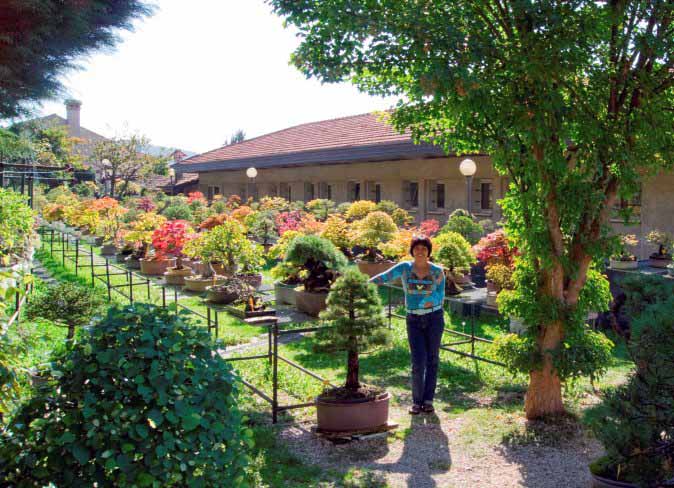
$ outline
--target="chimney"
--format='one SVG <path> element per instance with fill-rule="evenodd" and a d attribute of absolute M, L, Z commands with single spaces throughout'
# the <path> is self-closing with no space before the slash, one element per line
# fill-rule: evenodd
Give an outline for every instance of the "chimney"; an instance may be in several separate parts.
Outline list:
<path fill-rule="evenodd" d="M 65 101 L 67 116 L 67 124 L 68 134 L 72 137 L 80 137 L 80 109 L 82 104 L 81 101 L 73 99 L 69 99 Z"/>

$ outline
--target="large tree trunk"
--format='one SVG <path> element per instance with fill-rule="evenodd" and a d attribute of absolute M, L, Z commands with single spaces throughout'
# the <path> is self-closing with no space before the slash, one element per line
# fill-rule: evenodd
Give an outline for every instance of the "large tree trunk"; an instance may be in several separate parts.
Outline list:
<path fill-rule="evenodd" d="M 531 420 L 547 416 L 563 414 L 565 410 L 562 399 L 561 382 L 553 366 L 551 354 L 545 351 L 555 350 L 560 344 L 563 336 L 563 326 L 561 322 L 556 322 L 545 325 L 538 339 L 539 350 L 543 353 L 543 364 L 541 369 L 530 372 L 530 382 L 525 399 L 525 411 L 527 419 Z"/>

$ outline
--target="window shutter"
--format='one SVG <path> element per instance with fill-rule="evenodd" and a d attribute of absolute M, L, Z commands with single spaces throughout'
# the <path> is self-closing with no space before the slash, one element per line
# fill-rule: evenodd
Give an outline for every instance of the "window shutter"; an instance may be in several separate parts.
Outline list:
<path fill-rule="evenodd" d="M 437 188 L 438 186 L 436 181 L 430 181 L 428 182 L 429 188 L 429 204 L 430 210 L 437 210 L 438 206 L 437 205 Z"/>
<path fill-rule="evenodd" d="M 371 201 L 375 201 L 376 199 L 376 187 L 374 182 L 372 181 L 366 181 L 365 186 L 366 190 L 366 199 Z"/>
<path fill-rule="evenodd" d="M 347 183 L 347 197 L 348 201 L 354 201 L 355 193 L 355 184 L 352 180 Z"/>
<path fill-rule="evenodd" d="M 407 180 L 403 180 L 402 185 L 403 207 L 407 209 L 411 208 L 412 204 L 411 195 L 411 182 Z"/>
<path fill-rule="evenodd" d="M 319 198 L 328 198 L 327 193 L 328 195 L 327 187 L 327 183 L 323 182 L 318 183 L 318 188 Z"/>

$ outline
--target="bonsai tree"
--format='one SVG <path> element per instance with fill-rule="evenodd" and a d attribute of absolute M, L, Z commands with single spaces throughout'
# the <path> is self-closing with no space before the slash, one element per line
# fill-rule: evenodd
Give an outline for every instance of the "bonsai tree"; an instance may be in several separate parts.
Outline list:
<path fill-rule="evenodd" d="M 322 230 L 320 236 L 330 241 L 346 255 L 350 255 L 351 240 L 349 236 L 349 233 L 346 221 L 341 215 L 333 214 L 328 217 Z"/>
<path fill-rule="evenodd" d="M 246 240 L 246 244 L 240 247 L 238 251 L 239 275 L 251 275 L 258 274 L 261 270 L 265 263 L 264 252 L 260 245 Z"/>
<path fill-rule="evenodd" d="M 419 232 L 423 235 L 428 237 L 432 237 L 436 235 L 440 228 L 438 220 L 434 219 L 428 219 L 421 222 L 419 226 Z"/>
<path fill-rule="evenodd" d="M 619 245 L 615 252 L 611 256 L 612 259 L 622 261 L 636 261 L 637 259 L 633 253 L 629 251 L 629 248 L 633 248 L 638 245 L 639 241 L 635 234 L 628 234 L 626 235 L 621 235 L 619 238 Z"/>
<path fill-rule="evenodd" d="M 363 219 L 370 213 L 376 211 L 376 203 L 372 201 L 368 200 L 361 200 L 351 203 L 351 204 L 346 212 L 345 217 L 347 221 L 351 222 Z"/>
<path fill-rule="evenodd" d="M 120 205 L 118 201 L 109 197 L 103 197 L 92 202 L 92 209 L 98 213 L 99 217 L 97 225 L 96 233 L 101 236 L 106 244 L 110 244 L 116 241 L 121 227 L 121 217 L 129 211 Z"/>
<path fill-rule="evenodd" d="M 646 487 L 666 486 L 674 477 L 674 375 L 674 318 L 671 313 L 674 308 L 674 296 L 666 300 L 651 306 L 633 321 L 633 331 L 628 350 L 635 364 L 635 368 L 627 383 L 610 391 L 592 416 L 591 428 L 606 450 L 606 455 L 591 465 L 591 472 L 602 477 Z"/>
<path fill-rule="evenodd" d="M 211 263 L 220 263 L 227 268 L 234 269 L 239 265 L 238 260 L 241 254 L 247 251 L 251 244 L 246 237 L 243 226 L 237 220 L 231 219 L 224 222 L 220 225 L 204 233 L 202 240 L 195 244 L 198 248 L 198 255 L 202 261 L 209 264 L 210 273 L 204 277 L 210 277 L 212 272 Z"/>
<path fill-rule="evenodd" d="M 329 215 L 335 212 L 336 205 L 334 201 L 328 199 L 324 199 L 315 199 L 307 202 L 306 207 L 307 211 L 314 215 L 315 218 L 321 221 L 325 221 Z"/>
<path fill-rule="evenodd" d="M 492 282 L 498 291 L 506 289 L 511 289 L 513 285 L 512 279 L 513 269 L 503 264 L 495 264 L 488 267 L 486 273 L 486 279 Z"/>
<path fill-rule="evenodd" d="M 475 252 L 478 260 L 488 266 L 495 264 L 503 264 L 511 268 L 514 267 L 514 259 L 517 254 L 517 249 L 512 247 L 504 231 L 498 230 L 480 239 L 474 247 Z"/>
<path fill-rule="evenodd" d="M 166 222 L 166 217 L 152 212 L 140 214 L 124 237 L 126 241 L 134 244 L 136 249 L 136 258 L 145 258 L 148 253 L 154 231 Z"/>
<path fill-rule="evenodd" d="M 327 292 L 342 270 L 348 264 L 345 257 L 329 240 L 314 236 L 299 236 L 291 241 L 288 247 L 284 261 L 303 269 L 305 276 L 303 281 L 305 292 Z"/>
<path fill-rule="evenodd" d="M 469 241 L 472 246 L 477 243 L 484 231 L 482 225 L 478 223 L 471 217 L 462 213 L 458 213 L 458 208 L 457 211 L 453 212 L 448 219 L 447 223 L 442 228 L 441 232 L 452 231 L 460 234 Z"/>
<path fill-rule="evenodd" d="M 457 273 L 463 273 L 467 272 L 475 261 L 475 257 L 470 245 L 466 239 L 458 233 L 449 231 L 440 233 L 432 240 L 434 249 L 433 254 L 434 260 L 447 268 L 452 274 Z"/>
<path fill-rule="evenodd" d="M 652 230 L 646 237 L 647 241 L 658 246 L 658 251 L 652 254 L 650 258 L 659 259 L 672 259 L 671 252 L 672 248 L 674 245 L 674 237 L 670 233 L 658 230 Z"/>
<path fill-rule="evenodd" d="M 176 269 L 182 269 L 182 252 L 188 236 L 192 234 L 193 230 L 188 222 L 183 220 L 176 220 L 166 222 L 152 233 L 152 245 L 156 252 L 156 259 L 162 259 L 169 257 L 176 257 Z"/>
<path fill-rule="evenodd" d="M 386 258 L 397 262 L 398 261 L 406 259 L 410 257 L 409 252 L 409 247 L 414 235 L 414 230 L 412 229 L 399 228 L 390 240 L 379 245 L 379 249 Z"/>
<path fill-rule="evenodd" d="M 320 313 L 320 318 L 328 328 L 322 329 L 317 333 L 315 347 L 316 351 L 337 352 L 345 352 L 347 356 L 347 372 L 344 387 L 326 391 L 322 395 L 346 399 L 370 398 L 380 393 L 380 389 L 367 388 L 360 384 L 359 371 L 359 355 L 375 347 L 387 344 L 391 340 L 381 312 L 382 305 L 376 286 L 368 281 L 368 276 L 354 269 L 349 269 L 336 280 L 327 298 L 327 309 Z"/>
<path fill-rule="evenodd" d="M 283 236 L 286 232 L 291 231 L 296 231 L 300 229 L 303 212 L 296 210 L 291 211 L 281 212 L 276 217 L 276 225 L 280 236 Z"/>
<path fill-rule="evenodd" d="M 397 229 L 397 227 L 390 216 L 384 212 L 379 211 L 375 211 L 370 213 L 361 220 L 357 221 L 353 226 L 352 239 L 352 244 L 365 248 L 364 260 L 374 262 L 383 260 L 383 255 L 378 250 L 379 245 L 392 239 Z"/>
<path fill-rule="evenodd" d="M 87 325 L 91 320 L 103 307 L 104 301 L 95 290 L 74 283 L 62 282 L 48 287 L 42 292 L 33 297 L 26 308 L 26 318 L 33 319 L 39 317 L 53 322 L 68 329 L 67 338 L 69 340 L 74 338 L 76 328 Z"/>
<path fill-rule="evenodd" d="M 265 210 L 254 213 L 248 216 L 246 220 L 246 224 L 249 234 L 251 235 L 266 248 L 270 245 L 269 244 L 278 238 L 278 234 L 274 217 L 274 212 L 269 210 Z"/>

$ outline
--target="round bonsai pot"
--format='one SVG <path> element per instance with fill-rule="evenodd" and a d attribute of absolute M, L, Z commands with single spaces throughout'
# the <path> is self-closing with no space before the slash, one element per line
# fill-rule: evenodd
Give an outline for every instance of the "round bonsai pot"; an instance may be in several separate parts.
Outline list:
<path fill-rule="evenodd" d="M 206 290 L 206 299 L 212 303 L 223 304 L 228 304 L 234 302 L 238 298 L 238 294 L 229 290 L 222 288 L 218 285 L 213 286 L 207 286 L 205 290 Z"/>
<path fill-rule="evenodd" d="M 104 256 L 112 256 L 118 253 L 118 247 L 113 244 L 106 244 L 101 247 L 101 255 Z"/>
<path fill-rule="evenodd" d="M 204 292 L 208 286 L 219 285 L 224 283 L 226 278 L 222 276 L 217 275 L 208 278 L 204 278 L 200 275 L 194 275 L 190 276 L 184 277 L 184 289 L 187 290 L 197 292 Z"/>
<path fill-rule="evenodd" d="M 389 407 L 390 394 L 386 392 L 372 400 L 353 402 L 324 401 L 320 396 L 316 398 L 317 427 L 320 432 L 338 432 L 374 430 L 387 424 Z"/>
<path fill-rule="evenodd" d="M 326 301 L 328 294 L 327 292 L 310 292 L 300 289 L 295 290 L 296 309 L 313 317 L 318 317 L 319 313 L 326 308 Z"/>
<path fill-rule="evenodd" d="M 372 262 L 370 261 L 357 260 L 356 263 L 358 267 L 359 271 L 371 277 L 375 276 L 386 271 L 392 267 L 395 263 L 391 261 Z"/>
<path fill-rule="evenodd" d="M 238 267 L 235 263 L 235 265 L 227 266 L 222 263 L 211 263 L 211 266 L 217 275 L 224 276 L 233 276 L 235 273 Z"/>
<path fill-rule="evenodd" d="M 257 290 L 262 284 L 263 276 L 260 272 L 256 274 L 237 274 L 236 277 L 240 279 L 249 285 Z"/>
<path fill-rule="evenodd" d="M 192 269 L 186 266 L 179 269 L 175 267 L 170 267 L 163 273 L 166 284 L 170 285 L 179 286 L 184 285 L 184 278 L 188 276 L 192 276 L 194 273 Z"/>
<path fill-rule="evenodd" d="M 649 261 L 649 266 L 657 268 L 667 268 L 672 262 L 672 257 L 669 255 L 662 256 L 657 254 L 651 254 Z"/>
<path fill-rule="evenodd" d="M 192 269 L 194 275 L 204 275 L 208 273 L 209 269 L 207 264 L 201 261 L 197 260 L 183 260 L 183 264 L 188 267 Z"/>
<path fill-rule="evenodd" d="M 634 270 L 638 269 L 638 261 L 636 260 L 626 261 L 610 259 L 609 262 L 611 268 L 619 270 Z"/>
<path fill-rule="evenodd" d="M 169 258 L 157 260 L 149 260 L 141 257 L 140 262 L 140 269 L 142 274 L 154 276 L 160 276 L 164 274 L 169 267 L 175 267 L 176 262 L 176 258 Z"/>
<path fill-rule="evenodd" d="M 274 283 L 275 298 L 276 304 L 286 304 L 296 306 L 296 293 L 295 288 L 297 285 L 293 284 L 289 285 L 281 282 Z"/>
<path fill-rule="evenodd" d="M 637 488 L 637 485 L 630 483 L 623 482 L 617 481 L 602 477 L 591 472 L 592 482 L 592 488 Z"/>
<path fill-rule="evenodd" d="M 132 255 L 128 255 L 124 260 L 125 263 L 128 268 L 133 269 L 140 269 L 140 260 L 136 257 Z"/>

